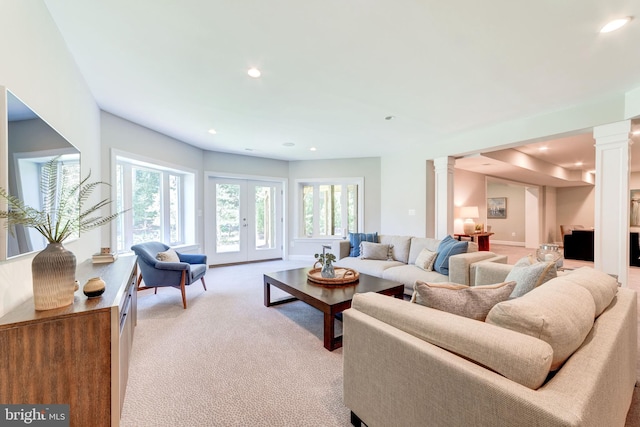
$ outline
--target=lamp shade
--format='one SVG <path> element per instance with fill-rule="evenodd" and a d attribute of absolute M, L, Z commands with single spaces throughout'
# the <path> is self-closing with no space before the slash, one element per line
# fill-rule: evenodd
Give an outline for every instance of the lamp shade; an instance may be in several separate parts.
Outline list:
<path fill-rule="evenodd" d="M 479 218 L 479 210 L 477 206 L 470 206 L 468 207 L 462 207 L 460 211 L 460 217 L 467 219 L 472 218 Z"/>

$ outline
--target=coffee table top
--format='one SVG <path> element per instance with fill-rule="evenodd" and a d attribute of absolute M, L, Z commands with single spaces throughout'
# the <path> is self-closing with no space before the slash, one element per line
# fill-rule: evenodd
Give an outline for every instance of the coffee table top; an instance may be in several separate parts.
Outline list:
<path fill-rule="evenodd" d="M 280 271 L 266 274 L 264 275 L 287 286 L 312 297 L 329 305 L 334 305 L 353 300 L 352 299 L 355 293 L 375 292 L 378 293 L 403 285 L 400 283 L 360 273 L 359 281 L 350 284 L 340 285 L 327 285 L 315 283 L 308 280 L 307 273 L 312 269 L 309 267 Z"/>

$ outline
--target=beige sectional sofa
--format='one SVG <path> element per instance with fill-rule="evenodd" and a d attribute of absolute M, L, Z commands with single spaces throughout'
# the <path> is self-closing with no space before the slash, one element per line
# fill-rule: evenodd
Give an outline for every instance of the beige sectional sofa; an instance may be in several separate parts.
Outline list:
<path fill-rule="evenodd" d="M 415 265 L 416 259 L 424 248 L 436 253 L 441 240 L 430 238 L 422 238 L 409 236 L 387 235 L 379 235 L 379 243 L 392 245 L 392 260 L 363 259 L 359 257 L 350 257 L 350 240 L 333 241 L 331 252 L 336 256 L 335 266 L 339 267 L 350 268 L 362 273 L 395 281 L 405 285 L 405 294 L 409 295 L 413 293 L 414 283 L 418 280 L 430 282 L 450 282 L 468 285 L 473 284 L 475 279 L 471 274 L 473 264 L 481 261 L 507 263 L 507 257 L 498 255 L 489 251 L 478 251 L 475 243 L 469 242 L 469 248 L 467 253 L 453 255 L 449 260 L 449 275 L 444 275 L 437 272 L 421 269 Z"/>
<path fill-rule="evenodd" d="M 550 280 L 520 297 L 504 301 L 494 305 L 484 322 L 463 317 L 409 302 L 370 293 L 355 295 L 351 308 L 343 313 L 344 403 L 352 410 L 352 423 L 357 426 L 362 420 L 368 427 L 385 426 L 594 426 L 624 426 L 636 379 L 637 347 L 637 296 L 635 291 L 618 287 L 615 279 L 602 272 L 584 267 Z"/>

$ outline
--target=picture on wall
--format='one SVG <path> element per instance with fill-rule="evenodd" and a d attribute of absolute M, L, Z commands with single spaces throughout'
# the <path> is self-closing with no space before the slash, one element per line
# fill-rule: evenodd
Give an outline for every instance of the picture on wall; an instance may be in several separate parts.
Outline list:
<path fill-rule="evenodd" d="M 497 197 L 493 198 L 487 198 L 487 218 L 499 219 L 503 219 L 507 217 L 507 207 L 506 205 L 507 201 L 507 197 Z"/>
<path fill-rule="evenodd" d="M 630 226 L 640 226 L 640 189 L 634 189 L 630 191 Z"/>

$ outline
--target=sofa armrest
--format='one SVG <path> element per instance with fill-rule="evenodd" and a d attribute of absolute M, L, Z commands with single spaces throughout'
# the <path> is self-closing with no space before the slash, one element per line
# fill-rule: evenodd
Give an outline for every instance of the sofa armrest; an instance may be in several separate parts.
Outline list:
<path fill-rule="evenodd" d="M 340 240 L 334 240 L 331 245 L 331 253 L 335 255 L 337 260 L 344 258 L 349 256 L 350 250 L 350 241 L 345 239 Z"/>
<path fill-rule="evenodd" d="M 508 274 L 514 266 L 504 263 L 484 261 L 475 264 L 471 267 L 473 271 L 472 275 L 474 276 L 473 286 L 480 286 L 504 282 Z"/>
<path fill-rule="evenodd" d="M 469 252 L 452 256 L 449 259 L 449 281 L 455 283 L 471 286 L 473 282 L 471 280 L 470 269 L 471 265 L 477 262 L 493 258 L 497 256 L 495 253 L 488 251 L 481 251 L 477 252 Z"/>

